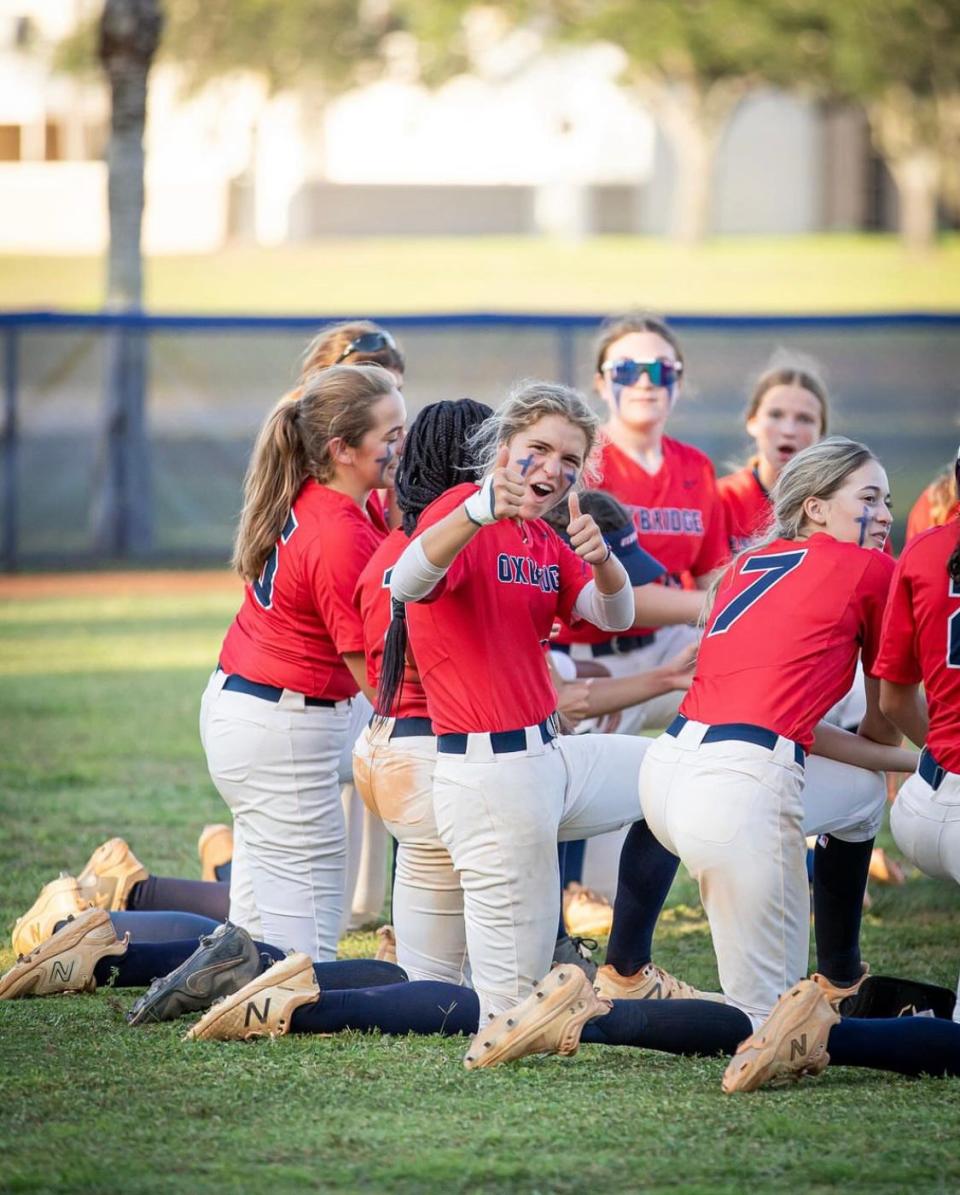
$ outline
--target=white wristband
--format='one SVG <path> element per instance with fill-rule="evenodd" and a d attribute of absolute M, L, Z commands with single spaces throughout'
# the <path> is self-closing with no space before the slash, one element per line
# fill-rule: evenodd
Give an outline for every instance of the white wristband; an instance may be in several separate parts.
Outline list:
<path fill-rule="evenodd" d="M 479 490 L 467 498 L 463 504 L 464 510 L 469 520 L 478 526 L 484 526 L 492 524 L 498 520 L 494 512 L 495 506 L 495 497 L 493 491 L 493 478 L 492 474 L 485 478 Z"/>

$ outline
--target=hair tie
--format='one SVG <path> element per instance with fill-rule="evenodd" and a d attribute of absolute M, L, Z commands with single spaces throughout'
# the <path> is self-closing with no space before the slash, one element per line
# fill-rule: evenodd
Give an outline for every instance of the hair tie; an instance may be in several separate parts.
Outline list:
<path fill-rule="evenodd" d="M 391 610 L 393 618 L 405 621 L 406 613 L 405 603 L 395 598 L 391 598 Z"/>

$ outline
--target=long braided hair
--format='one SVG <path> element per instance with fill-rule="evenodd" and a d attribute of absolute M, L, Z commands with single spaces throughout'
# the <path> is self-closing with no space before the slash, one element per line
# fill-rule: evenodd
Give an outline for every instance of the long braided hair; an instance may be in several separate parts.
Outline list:
<path fill-rule="evenodd" d="M 484 404 L 466 398 L 458 401 L 442 401 L 428 405 L 417 415 L 406 436 L 395 481 L 395 494 L 402 516 L 402 529 L 408 537 L 412 535 L 421 512 L 447 490 L 467 480 L 474 480 L 478 470 L 477 447 L 471 433 L 494 414 L 492 409 Z M 375 709 L 378 719 L 389 718 L 403 686 L 407 646 L 407 631 L 404 604 L 392 599 L 392 616 L 385 640 Z"/>

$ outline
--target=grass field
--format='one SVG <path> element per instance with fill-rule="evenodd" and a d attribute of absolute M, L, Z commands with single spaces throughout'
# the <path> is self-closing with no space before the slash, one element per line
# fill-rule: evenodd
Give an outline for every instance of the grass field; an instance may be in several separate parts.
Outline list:
<path fill-rule="evenodd" d="M 181 1043 L 182 1024 L 129 1030 L 121 1018 L 134 993 L 108 990 L 95 995 L 0 1003 L 0 1191 L 299 1191 L 303 1190 L 597 1192 L 669 1189 L 699 1192 L 870 1190 L 951 1191 L 960 1186 L 960 1083 L 837 1068 L 795 1089 L 731 1098 L 720 1093 L 721 1060 L 685 1060 L 646 1051 L 585 1046 L 573 1060 L 530 1060 L 486 1074 L 462 1071 L 463 1040 L 350 1035 L 234 1045 Z M 58 868 L 77 869 L 101 839 L 123 833 L 154 873 L 198 876 L 194 842 L 201 826 L 224 813 L 204 770 L 196 729 L 199 694 L 238 596 L 229 577 L 104 575 L 92 578 L 0 578 L 0 924 L 5 932 Z M 960 891 L 914 874 L 904 889 L 876 889 L 864 930 L 864 952 L 875 970 L 955 984 Z M 701 987 L 717 983 L 705 921 L 691 883 L 677 881 L 658 933 L 656 958 Z M 366 934 L 344 944 L 350 953 L 368 952 L 374 939 Z M 3 945 L 0 966 L 12 964 L 10 945 Z"/>
<path fill-rule="evenodd" d="M 234 248 L 209 256 L 151 258 L 146 264 L 146 307 L 155 312 L 225 312 L 394 315 L 415 312 L 486 311 L 604 312 L 638 305 L 671 313 L 822 312 L 960 309 L 960 236 L 947 236 L 928 257 L 908 257 L 893 236 L 837 235 L 830 236 L 717 238 L 698 250 L 686 250 L 661 239 L 610 236 L 572 244 L 536 238 L 335 239 L 271 249 Z M 105 268 L 100 257 L 4 257 L 0 257 L 0 309 L 48 307 L 87 310 L 102 306 Z"/>

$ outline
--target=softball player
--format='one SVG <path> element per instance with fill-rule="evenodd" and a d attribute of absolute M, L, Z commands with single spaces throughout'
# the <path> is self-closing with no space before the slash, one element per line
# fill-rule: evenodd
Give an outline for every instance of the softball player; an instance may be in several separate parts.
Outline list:
<path fill-rule="evenodd" d="M 891 812 L 891 831 L 904 854 L 926 874 L 960 881 L 960 649 L 960 524 L 955 517 L 951 523 L 931 529 L 909 542 L 896 568 L 885 618 L 877 674 L 882 678 L 880 700 L 883 711 L 913 742 L 925 744 L 917 770 L 900 789 Z"/>
<path fill-rule="evenodd" d="M 513 393 L 484 427 L 484 484 L 456 486 L 422 513 L 415 537 L 392 570 L 391 593 L 407 605 L 409 635 L 439 745 L 433 792 L 437 829 L 461 878 L 469 958 L 483 1013 L 498 1012 L 515 1005 L 550 964 L 560 900 L 556 842 L 613 830 L 638 817 L 634 777 L 648 742 L 628 736 L 556 736 L 556 698 L 542 650 L 555 617 L 585 618 L 614 632 L 632 624 L 636 600 L 627 576 L 589 516 L 580 514 L 575 493 L 570 494 L 570 548 L 539 517 L 574 490 L 597 435 L 597 421 L 580 395 L 564 387 L 531 382 Z"/>
<path fill-rule="evenodd" d="M 434 403 L 420 411 L 406 439 L 396 480 L 396 495 L 405 523 L 381 544 L 358 579 L 356 600 L 363 623 L 369 685 L 374 689 L 380 684 L 385 654 L 391 679 L 379 697 L 384 714 L 363 731 L 354 748 L 353 765 L 356 788 L 374 815 L 381 819 L 398 842 L 392 912 L 398 962 L 413 980 L 437 980 L 460 984 L 468 973 L 461 887 L 448 851 L 438 837 L 433 809 L 432 790 L 437 748 L 425 695 L 416 670 L 404 647 L 396 643 L 398 627 L 386 647 L 392 616 L 389 580 L 393 567 L 408 544 L 420 512 L 448 488 L 476 470 L 476 458 L 468 442 L 469 434 L 493 414 L 489 407 L 467 400 Z M 393 659 L 400 670 L 394 682 Z"/>
<path fill-rule="evenodd" d="M 775 364 L 763 372 L 754 386 L 745 415 L 746 429 L 757 449 L 744 468 L 718 479 L 718 493 L 725 512 L 728 539 L 732 552 L 739 552 L 764 532 L 771 517 L 770 493 L 785 464 L 799 452 L 816 442 L 827 433 L 829 410 L 827 391 L 822 381 L 810 366 L 783 362 Z"/>
<path fill-rule="evenodd" d="M 706 588 L 711 575 L 727 557 L 725 523 L 712 464 L 700 450 L 665 436 L 665 426 L 681 390 L 684 362 L 679 342 L 671 329 L 661 321 L 639 313 L 609 319 L 601 329 L 597 347 L 594 387 L 609 411 L 594 484 L 614 495 L 632 513 L 641 546 L 667 568 L 669 585 Z M 614 677 L 658 667 L 696 638 L 692 626 L 680 625 L 663 629 L 640 625 L 615 635 L 590 627 L 562 628 L 555 641 L 568 646 L 574 659 L 600 659 Z M 626 734 L 666 725 L 678 708 L 681 693 L 672 693 L 641 704 L 622 713 L 618 730 Z"/>
<path fill-rule="evenodd" d="M 247 582 L 244 602 L 225 638 L 217 671 L 212 675 L 201 705 L 201 735 L 211 776 L 234 816 L 235 850 L 231 883 L 231 920 L 279 948 L 302 950 L 318 961 L 335 958 L 344 902 L 345 843 L 338 771 L 359 730 L 351 701 L 366 684 L 362 626 L 352 600 L 356 580 L 387 530 L 379 507 L 368 503 L 372 490 L 392 483 L 404 431 L 405 409 L 392 375 L 378 366 L 338 366 L 308 376 L 295 399 L 282 401 L 263 425 L 246 480 L 245 501 L 234 557 L 235 568 Z"/>
<path fill-rule="evenodd" d="M 882 818 L 885 796 L 882 778 L 863 767 L 906 771 L 915 757 L 892 746 L 901 736 L 879 712 L 875 663 L 893 562 L 879 550 L 890 528 L 889 491 L 884 470 L 866 448 L 838 436 L 807 449 L 786 464 L 775 490 L 775 526 L 769 536 L 736 558 L 720 588 L 702 640 L 693 684 L 675 721 L 650 749 L 640 775 L 641 801 L 649 827 L 697 878 L 710 924 L 725 998 L 759 1024 L 780 995 L 806 972 L 809 931 L 809 901 L 804 832 L 821 834 L 814 871 L 814 898 L 819 966 L 836 990 L 854 990 L 863 976 L 858 946 L 860 908 L 873 838 Z M 868 711 L 859 736 L 817 723 L 836 698 L 847 689 L 860 653 L 867 673 Z M 829 760 L 806 759 L 811 747 Z"/>

